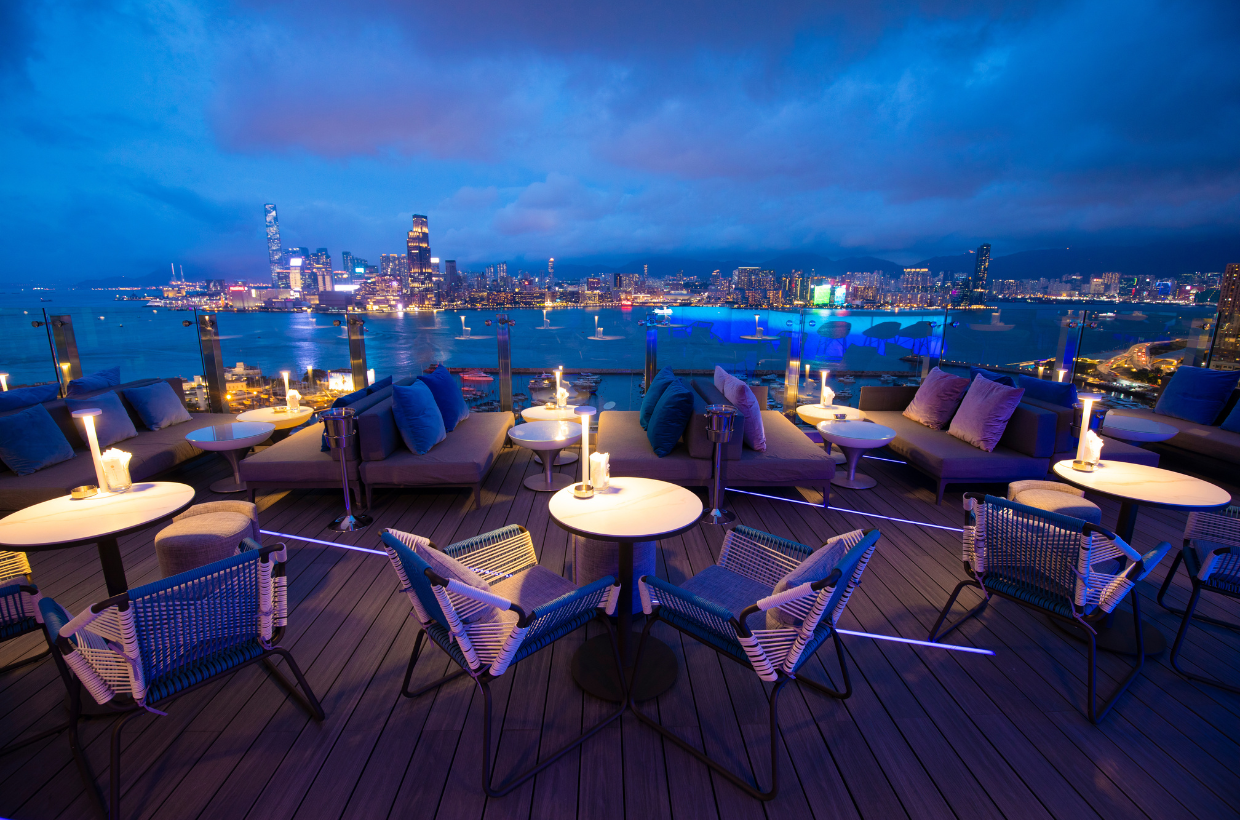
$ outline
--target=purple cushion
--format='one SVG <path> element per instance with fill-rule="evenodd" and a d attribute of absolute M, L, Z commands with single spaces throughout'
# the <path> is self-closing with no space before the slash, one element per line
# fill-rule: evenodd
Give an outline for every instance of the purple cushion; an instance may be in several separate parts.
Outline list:
<path fill-rule="evenodd" d="M 951 419 L 962 396 L 970 384 L 969 379 L 954 376 L 936 367 L 930 372 L 919 388 L 913 400 L 903 412 L 903 415 L 932 429 L 942 429 Z"/>
<path fill-rule="evenodd" d="M 749 385 L 732 375 L 725 372 L 722 379 L 723 385 L 721 391 L 728 402 L 734 406 L 744 416 L 744 425 L 743 434 L 744 444 L 754 451 L 763 452 L 768 449 L 759 404 Z"/>
<path fill-rule="evenodd" d="M 987 452 L 993 451 L 1004 432 L 1011 416 L 1024 394 L 1023 388 L 1010 387 L 985 378 L 975 378 L 970 385 L 959 409 L 951 420 L 949 434 Z"/>

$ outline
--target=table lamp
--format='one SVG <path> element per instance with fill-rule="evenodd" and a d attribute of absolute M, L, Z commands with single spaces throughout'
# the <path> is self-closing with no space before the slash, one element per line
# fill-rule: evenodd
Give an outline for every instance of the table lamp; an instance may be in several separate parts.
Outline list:
<path fill-rule="evenodd" d="M 367 386 L 372 384 L 376 381 L 375 376 L 375 369 L 368 369 L 366 372 L 366 384 Z"/>
<path fill-rule="evenodd" d="M 821 369 L 821 381 L 820 402 L 821 406 L 825 408 L 829 405 L 827 394 L 827 380 L 829 373 L 829 369 Z"/>
<path fill-rule="evenodd" d="M 1073 469 L 1089 472 L 1094 471 L 1095 465 L 1088 461 L 1087 440 L 1087 434 L 1090 428 L 1093 404 L 1104 397 L 1100 393 L 1079 393 L 1078 397 L 1082 403 L 1082 411 L 1081 422 L 1078 437 L 1078 446 L 1075 459 L 1072 463 Z"/>
<path fill-rule="evenodd" d="M 289 379 L 290 371 L 286 370 L 280 371 L 284 384 L 284 388 L 286 396 L 289 390 Z"/>
<path fill-rule="evenodd" d="M 0 392 L 7 392 L 8 390 L 7 383 L 8 373 L 0 373 Z"/>
<path fill-rule="evenodd" d="M 1068 370 L 1065 369 L 1057 369 L 1058 377 L 1058 381 L 1062 383 L 1064 380 L 1064 376 Z"/>
<path fill-rule="evenodd" d="M 597 412 L 593 406 L 578 406 L 573 411 L 580 416 L 582 425 L 581 444 L 582 451 L 580 460 L 582 464 L 582 482 L 573 486 L 574 497 L 587 498 L 594 494 L 594 489 L 591 483 L 590 478 L 589 441 L 590 418 Z"/>
<path fill-rule="evenodd" d="M 97 408 L 87 408 L 71 412 L 74 418 L 82 418 L 96 475 L 97 485 L 100 492 L 107 492 L 108 490 L 95 428 L 94 417 L 102 414 L 102 410 Z"/>

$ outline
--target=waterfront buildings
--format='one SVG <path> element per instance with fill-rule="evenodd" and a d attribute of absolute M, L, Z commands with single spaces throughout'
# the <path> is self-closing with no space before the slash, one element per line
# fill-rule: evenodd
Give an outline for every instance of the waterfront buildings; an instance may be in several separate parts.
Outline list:
<path fill-rule="evenodd" d="M 1220 286 L 1218 321 L 1214 351 L 1211 361 L 1211 366 L 1217 369 L 1230 370 L 1240 369 L 1240 264 L 1228 264 Z"/>
<path fill-rule="evenodd" d="M 408 270 L 404 284 L 405 293 L 408 304 L 426 305 L 433 304 L 433 273 L 429 240 L 428 218 L 424 215 L 414 214 L 412 218 L 412 227 L 407 236 L 407 252 Z"/>

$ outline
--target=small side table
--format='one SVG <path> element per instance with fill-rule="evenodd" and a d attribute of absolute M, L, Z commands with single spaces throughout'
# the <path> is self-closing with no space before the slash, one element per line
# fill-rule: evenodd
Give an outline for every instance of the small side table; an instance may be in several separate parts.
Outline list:
<path fill-rule="evenodd" d="M 1108 413 L 1103 422 L 1100 432 L 1104 435 L 1123 441 L 1139 444 L 1165 441 L 1175 436 L 1179 431 L 1171 425 L 1142 417 L 1124 416 Z"/>
<path fill-rule="evenodd" d="M 273 424 L 260 422 L 238 422 L 214 425 L 198 429 L 186 434 L 186 440 L 203 450 L 221 452 L 229 462 L 233 471 L 233 480 L 222 479 L 212 483 L 209 488 L 216 493 L 233 493 L 242 492 L 248 489 L 239 474 L 239 454 L 268 439 L 275 429 Z"/>
<path fill-rule="evenodd" d="M 539 404 L 523 409 L 520 414 L 525 422 L 554 421 L 566 421 L 580 423 L 575 412 L 576 406 L 571 404 L 562 409 L 556 407 L 548 408 L 544 405 Z M 560 452 L 555 461 L 555 466 L 573 463 L 579 460 L 579 456 L 572 452 Z M 541 458 L 536 452 L 534 459 L 536 463 L 543 463 Z"/>
<path fill-rule="evenodd" d="M 575 479 L 573 475 L 552 472 L 552 465 L 561 463 L 557 457 L 562 449 L 580 442 L 581 436 L 580 425 L 565 421 L 534 421 L 512 427 L 509 431 L 509 438 L 518 445 L 547 455 L 540 460 L 544 469 L 543 476 L 529 476 L 524 479 L 524 486 L 537 492 L 548 492 L 557 491 L 573 484 Z"/>
<path fill-rule="evenodd" d="M 865 451 L 886 445 L 896 437 L 896 432 L 892 428 L 866 421 L 825 421 L 816 425 L 825 442 L 830 442 L 838 446 L 845 453 L 848 472 L 847 478 L 837 474 L 830 480 L 833 485 L 851 489 L 866 489 L 874 487 L 877 482 L 872 476 L 856 473 L 857 462 Z"/>

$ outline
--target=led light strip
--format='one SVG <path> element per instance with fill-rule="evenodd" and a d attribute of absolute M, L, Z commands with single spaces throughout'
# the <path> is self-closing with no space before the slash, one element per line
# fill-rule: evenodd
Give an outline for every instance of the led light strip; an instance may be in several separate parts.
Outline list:
<path fill-rule="evenodd" d="M 260 533 L 277 537 L 307 542 L 354 551 L 377 555 L 386 555 L 385 551 L 366 548 L 357 546 L 294 535 L 260 529 Z"/>
<path fill-rule="evenodd" d="M 833 506 L 826 509 L 880 519 L 955 532 L 963 532 L 963 528 L 953 527 L 908 519 L 888 516 L 845 508 Z M 765 498 L 782 502 L 806 505 L 818 509 L 823 509 L 822 505 L 800 500 L 781 497 L 733 488 L 726 488 L 726 491 Z"/>
<path fill-rule="evenodd" d="M 836 628 L 837 632 L 841 634 L 897 642 L 906 644 L 936 648 L 991 656 L 995 655 L 994 651 L 985 649 L 944 644 L 935 642 L 917 640 Z"/>

